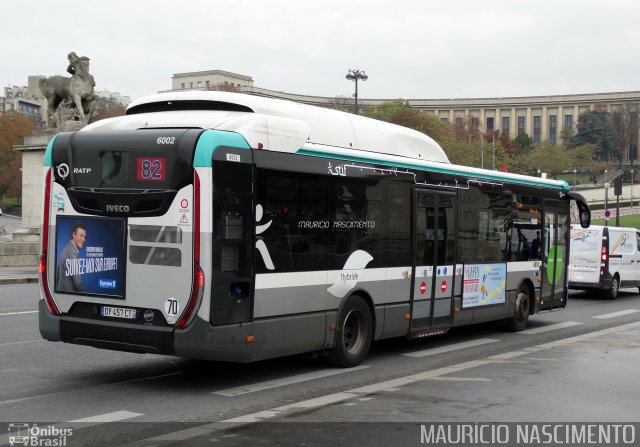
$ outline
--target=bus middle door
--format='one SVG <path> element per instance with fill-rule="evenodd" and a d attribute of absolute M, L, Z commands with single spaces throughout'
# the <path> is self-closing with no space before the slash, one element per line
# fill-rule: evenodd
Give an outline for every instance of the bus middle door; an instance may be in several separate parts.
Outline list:
<path fill-rule="evenodd" d="M 540 310 L 551 310 L 565 307 L 567 290 L 566 278 L 568 245 L 569 211 L 565 203 L 560 203 L 545 201 L 544 210 L 543 259 L 542 268 L 541 303 Z"/>
<path fill-rule="evenodd" d="M 413 230 L 411 317 L 410 334 L 419 335 L 426 333 L 446 331 L 451 327 L 452 321 L 454 274 L 455 269 L 456 197 L 454 193 L 415 189 L 413 204 Z"/>

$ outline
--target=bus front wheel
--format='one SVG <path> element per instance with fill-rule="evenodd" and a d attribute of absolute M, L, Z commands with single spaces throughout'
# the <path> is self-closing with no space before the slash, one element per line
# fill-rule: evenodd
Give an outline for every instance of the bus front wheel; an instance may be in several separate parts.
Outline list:
<path fill-rule="evenodd" d="M 336 332 L 336 345 L 330 352 L 328 358 L 329 362 L 334 365 L 344 367 L 353 367 L 359 365 L 365 358 L 369 350 L 373 334 L 373 328 L 371 312 L 365 300 L 361 297 L 357 295 L 352 295 L 346 302 L 341 312 L 337 323 Z"/>
<path fill-rule="evenodd" d="M 518 289 L 513 313 L 512 317 L 507 319 L 507 325 L 510 331 L 517 332 L 524 330 L 526 328 L 530 314 L 531 304 L 531 294 L 529 288 L 525 285 L 521 285 Z"/>

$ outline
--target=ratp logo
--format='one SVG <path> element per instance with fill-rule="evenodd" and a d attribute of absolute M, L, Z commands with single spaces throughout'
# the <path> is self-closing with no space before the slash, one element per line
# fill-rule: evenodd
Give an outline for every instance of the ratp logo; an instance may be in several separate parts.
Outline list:
<path fill-rule="evenodd" d="M 10 423 L 8 427 L 9 437 L 9 444 L 12 446 L 16 445 L 33 446 L 67 446 L 67 437 L 71 437 L 73 433 L 73 429 L 69 428 L 60 428 L 50 425 L 44 427 L 40 427 L 35 423 L 31 425 L 27 423 Z"/>
<path fill-rule="evenodd" d="M 69 166 L 65 163 L 61 163 L 63 164 L 58 165 L 56 169 L 57 169 L 57 173 L 59 177 L 61 177 L 64 181 L 69 174 Z"/>

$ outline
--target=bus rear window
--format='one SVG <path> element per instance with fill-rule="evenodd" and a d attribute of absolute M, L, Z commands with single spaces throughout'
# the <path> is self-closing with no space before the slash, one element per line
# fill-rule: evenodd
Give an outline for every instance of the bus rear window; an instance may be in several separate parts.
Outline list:
<path fill-rule="evenodd" d="M 101 171 L 100 185 L 110 187 L 116 187 L 125 184 L 129 176 L 128 172 L 129 160 L 129 155 L 127 152 L 117 151 L 100 151 L 98 154 L 98 163 L 100 163 L 100 173 Z"/>
<path fill-rule="evenodd" d="M 56 179 L 66 187 L 85 188 L 155 190 L 177 189 L 191 183 L 193 174 L 192 163 L 195 146 L 201 130 L 190 129 L 150 129 L 146 130 L 115 132 L 78 132 L 66 138 L 58 138 L 53 153 L 53 163 L 56 168 Z"/>

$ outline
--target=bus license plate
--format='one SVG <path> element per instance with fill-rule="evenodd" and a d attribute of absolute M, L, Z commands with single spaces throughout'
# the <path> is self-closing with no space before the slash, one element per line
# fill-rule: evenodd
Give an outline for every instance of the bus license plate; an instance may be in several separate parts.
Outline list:
<path fill-rule="evenodd" d="M 115 307 L 101 306 L 101 317 L 109 317 L 129 319 L 136 319 L 136 309 L 130 309 Z"/>

